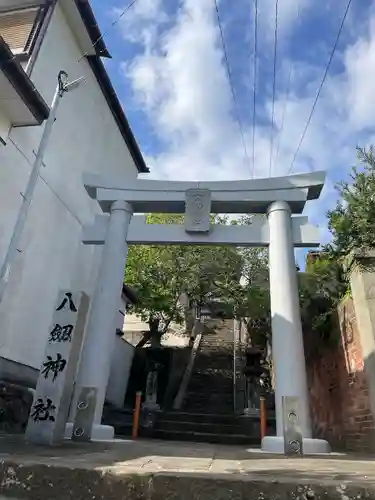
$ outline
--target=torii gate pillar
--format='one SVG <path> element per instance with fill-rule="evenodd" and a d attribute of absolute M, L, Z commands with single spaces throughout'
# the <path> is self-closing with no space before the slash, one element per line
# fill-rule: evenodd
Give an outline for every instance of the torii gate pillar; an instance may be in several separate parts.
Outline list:
<path fill-rule="evenodd" d="M 268 210 L 269 234 L 269 263 L 272 330 L 272 348 L 275 382 L 275 393 L 277 437 L 264 437 L 262 444 L 262 451 L 278 453 L 284 453 L 285 446 L 284 439 L 283 396 L 289 396 L 298 398 L 299 413 L 298 417 L 300 430 L 303 438 L 303 454 L 325 453 L 331 451 L 328 444 L 325 440 L 312 439 L 312 434 L 306 371 L 300 308 L 296 268 L 292 235 L 292 223 L 290 206 L 286 202 L 280 201 L 271 204 Z"/>

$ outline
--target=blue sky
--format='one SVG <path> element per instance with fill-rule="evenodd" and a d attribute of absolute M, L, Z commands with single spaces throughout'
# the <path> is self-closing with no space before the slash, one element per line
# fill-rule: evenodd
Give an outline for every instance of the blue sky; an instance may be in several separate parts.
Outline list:
<path fill-rule="evenodd" d="M 255 139 L 255 164 L 252 163 L 254 0 L 220 0 L 219 7 L 249 159 L 245 157 L 225 67 L 213 0 L 139 0 L 114 28 L 110 28 L 111 23 L 128 3 L 121 0 L 91 0 L 103 33 L 109 31 L 105 39 L 113 58 L 106 65 L 134 132 L 154 178 L 217 180 L 270 176 L 270 151 L 275 13 L 275 0 L 259 0 L 259 18 L 257 100 Z M 329 237 L 325 228 L 325 211 L 336 203 L 335 182 L 345 177 L 356 160 L 355 147 L 373 143 L 375 116 L 375 0 L 354 0 L 327 80 L 314 116 L 292 173 L 320 170 L 327 170 L 327 183 L 321 199 L 307 206 L 306 211 L 312 222 L 321 225 L 323 242 Z M 287 174 L 321 80 L 348 0 L 279 0 L 279 13 L 273 160 L 271 175 L 275 176 Z M 290 73 L 291 83 L 287 93 Z"/>

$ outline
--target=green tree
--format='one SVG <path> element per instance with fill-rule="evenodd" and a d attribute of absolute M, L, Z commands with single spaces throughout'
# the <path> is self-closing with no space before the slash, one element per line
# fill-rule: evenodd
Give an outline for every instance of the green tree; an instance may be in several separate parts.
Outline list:
<path fill-rule="evenodd" d="M 318 333 L 321 338 L 329 339 L 336 330 L 336 322 L 337 318 L 336 313 L 338 304 L 347 291 L 347 285 L 340 262 L 331 258 L 330 253 L 322 253 L 321 257 L 307 264 L 306 269 L 304 273 L 299 273 L 299 285 L 301 314 L 304 331 L 308 334 L 311 333 Z"/>
<path fill-rule="evenodd" d="M 221 284 L 239 280 L 241 275 L 241 256 L 233 246 L 196 246 L 180 245 L 150 246 L 141 245 L 130 247 L 125 272 L 125 280 L 136 292 L 138 296 L 138 302 L 133 311 L 149 324 L 149 331 L 142 341 L 140 345 L 144 344 L 150 339 L 156 343 L 160 343 L 160 338 L 168 329 L 172 322 L 182 323 L 184 316 L 184 310 L 180 300 L 182 293 L 187 295 L 191 303 L 198 304 L 214 295 L 221 294 Z M 176 215 L 153 214 L 147 216 L 147 223 L 152 224 L 169 224 L 182 223 L 182 216 Z M 213 223 L 226 223 L 228 219 L 216 216 L 211 218 Z"/>
<path fill-rule="evenodd" d="M 246 320 L 247 329 L 254 345 L 263 346 L 271 336 L 270 294 L 269 285 L 269 271 L 268 248 L 244 248 L 240 250 L 243 262 L 242 277 L 242 292 L 238 297 L 238 315 Z M 244 215 L 239 221 L 240 224 L 251 225 L 252 219 L 252 215 Z"/>
<path fill-rule="evenodd" d="M 332 240 L 326 249 L 335 257 L 347 256 L 351 251 L 356 250 L 366 251 L 375 246 L 375 158 L 372 146 L 368 149 L 362 148 L 357 148 L 357 154 L 360 164 L 360 168 L 353 166 L 350 176 L 350 182 L 344 181 L 340 183 L 336 187 L 340 198 L 334 210 L 328 212 L 328 226 L 332 234 Z"/>

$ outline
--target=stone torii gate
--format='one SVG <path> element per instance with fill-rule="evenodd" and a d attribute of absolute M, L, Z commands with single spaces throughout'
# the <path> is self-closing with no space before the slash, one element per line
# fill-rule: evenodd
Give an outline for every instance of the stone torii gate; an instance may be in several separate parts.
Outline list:
<path fill-rule="evenodd" d="M 301 214 L 307 201 L 319 198 L 325 179 L 324 171 L 287 177 L 223 182 L 179 182 L 136 179 L 132 180 L 89 174 L 84 175 L 84 185 L 90 197 L 99 203 L 104 215 L 96 216 L 94 223 L 83 229 L 83 244 L 104 246 L 97 282 L 93 296 L 77 381 L 76 399 L 84 409 L 89 402 L 85 400 L 88 387 L 93 389 L 94 398 L 91 402 L 92 411 L 79 423 L 80 436 L 85 431 L 93 438 L 105 439 L 113 437 L 113 427 L 100 425 L 114 341 L 113 325 L 123 281 L 123 275 L 127 254 L 128 244 L 197 244 L 269 247 L 269 259 L 273 354 L 275 374 L 277 437 L 265 437 L 261 445 L 264 451 L 284 453 L 283 396 L 298 397 L 298 418 L 303 441 L 304 453 L 329 452 L 329 444 L 325 441 L 312 439 L 307 382 L 294 251 L 294 247 L 315 247 L 319 245 L 319 232 Z M 255 214 L 250 226 L 232 226 L 210 225 L 210 213 Z M 133 213 L 185 213 L 185 225 L 146 225 L 144 216 Z"/>

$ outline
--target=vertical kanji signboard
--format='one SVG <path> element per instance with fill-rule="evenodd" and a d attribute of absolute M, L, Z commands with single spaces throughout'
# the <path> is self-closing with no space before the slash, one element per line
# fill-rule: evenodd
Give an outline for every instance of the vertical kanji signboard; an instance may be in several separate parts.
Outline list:
<path fill-rule="evenodd" d="M 52 444 L 64 439 L 66 422 L 68 418 L 70 406 L 83 338 L 89 302 L 88 296 L 83 292 L 76 292 L 69 290 L 59 291 L 58 299 L 54 310 L 53 321 L 48 333 L 47 345 L 42 363 L 26 432 L 26 440 L 38 444 Z"/>

